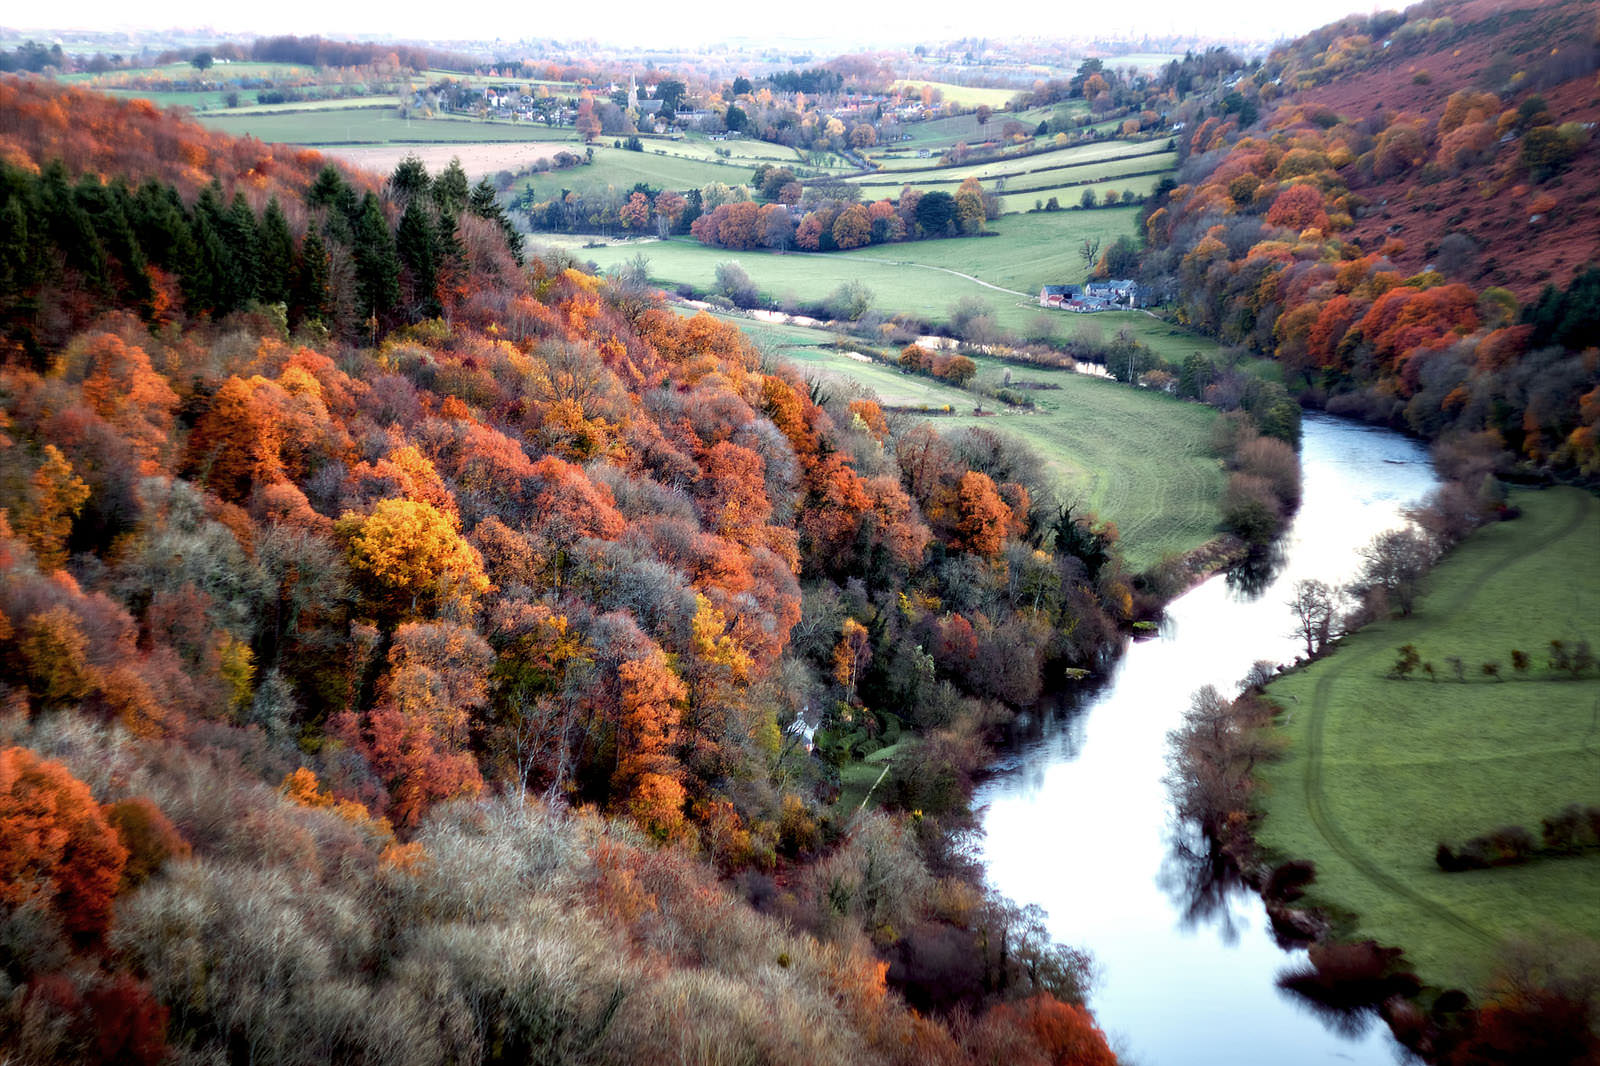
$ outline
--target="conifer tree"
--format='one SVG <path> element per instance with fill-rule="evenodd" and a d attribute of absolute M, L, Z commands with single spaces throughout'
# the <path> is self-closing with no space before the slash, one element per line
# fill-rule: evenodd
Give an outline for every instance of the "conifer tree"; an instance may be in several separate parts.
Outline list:
<path fill-rule="evenodd" d="M 399 299 L 399 263 L 393 239 L 377 197 L 369 191 L 363 201 L 353 248 L 360 308 L 363 315 L 381 317 L 392 311 Z"/>
<path fill-rule="evenodd" d="M 435 253 L 436 236 L 426 212 L 418 199 L 410 199 L 399 223 L 396 239 L 398 255 L 410 278 L 412 289 L 412 317 L 417 318 L 436 317 L 441 311 L 437 297 L 438 263 Z"/>
<path fill-rule="evenodd" d="M 294 276 L 294 243 L 286 219 L 275 196 L 269 203 L 262 217 L 260 232 L 259 278 L 258 291 L 264 303 L 288 303 Z"/>
<path fill-rule="evenodd" d="M 232 306 L 241 306 L 257 298 L 260 290 L 260 238 L 255 214 L 241 194 L 236 193 L 228 214 L 224 231 L 226 241 L 232 256 L 234 271 L 230 278 Z"/>
<path fill-rule="evenodd" d="M 522 248 L 522 238 L 499 203 L 497 194 L 488 179 L 484 178 L 473 188 L 468 208 L 478 217 L 495 222 L 503 232 L 510 252 L 518 266 L 524 265 L 525 260 Z"/>
<path fill-rule="evenodd" d="M 434 180 L 432 187 L 433 199 L 441 217 L 452 219 L 467 207 L 470 195 L 468 179 L 458 157 L 453 159 Z"/>
<path fill-rule="evenodd" d="M 328 322 L 332 314 L 332 303 L 329 290 L 329 257 L 324 241 L 314 228 L 307 232 L 299 253 L 294 278 L 294 289 L 291 304 L 291 320 L 296 324 L 312 320 Z"/>

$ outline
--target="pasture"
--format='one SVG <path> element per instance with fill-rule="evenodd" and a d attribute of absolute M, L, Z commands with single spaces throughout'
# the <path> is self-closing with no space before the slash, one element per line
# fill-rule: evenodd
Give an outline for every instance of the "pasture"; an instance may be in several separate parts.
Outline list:
<path fill-rule="evenodd" d="M 578 168 L 525 175 L 512 186 L 518 196 L 525 189 L 531 189 L 536 200 L 547 199 L 565 190 L 627 189 L 641 182 L 654 188 L 684 190 L 716 182 L 732 185 L 748 184 L 756 166 L 763 162 L 800 167 L 801 160 L 795 151 L 763 142 L 727 142 L 726 147 L 698 139 L 681 140 L 645 139 L 641 153 L 613 147 L 609 141 L 596 143 L 593 162 Z M 736 146 L 741 150 L 726 157 L 716 155 L 715 148 L 731 150 Z M 569 149 L 582 153 L 581 146 L 571 145 Z"/>
<path fill-rule="evenodd" d="M 492 121 L 444 116 L 429 119 L 401 117 L 394 109 L 333 108 L 296 112 L 279 109 L 258 113 L 223 111 L 196 116 L 203 124 L 235 136 L 250 135 L 267 142 L 313 146 L 366 144 L 507 141 L 577 141 L 577 133 L 570 127 L 547 127 L 543 123 Z"/>
<path fill-rule="evenodd" d="M 1012 88 L 991 88 L 973 87 L 944 82 L 928 81 L 913 79 L 899 79 L 891 84 L 891 90 L 897 90 L 913 96 L 921 92 L 925 86 L 938 92 L 944 101 L 963 107 L 973 108 L 987 106 L 998 112 L 1005 108 L 1012 98 L 1024 90 Z"/>
<path fill-rule="evenodd" d="M 1278 730 L 1289 746 L 1287 757 L 1263 771 L 1265 818 L 1257 838 L 1274 856 L 1312 859 L 1318 872 L 1308 899 L 1354 916 L 1352 935 L 1402 947 L 1425 983 L 1482 991 L 1498 943 L 1511 936 L 1550 942 L 1574 934 L 1600 939 L 1600 853 L 1469 872 L 1444 873 L 1433 860 L 1438 842 L 1460 842 L 1506 825 L 1525 825 L 1538 840 L 1541 819 L 1572 803 L 1600 804 L 1600 677 L 1571 678 L 1546 666 L 1550 639 L 1600 641 L 1600 500 L 1573 488 L 1515 492 L 1522 516 L 1476 532 L 1432 572 L 1413 617 L 1376 623 L 1341 642 L 1332 656 L 1271 683 L 1269 694 L 1287 708 Z M 1421 668 L 1407 681 L 1390 676 L 1399 646 L 1412 643 L 1438 679 L 1430 682 Z M 1533 661 L 1525 673 L 1512 668 L 1511 650 L 1525 650 Z M 1499 679 L 1483 674 L 1483 663 L 1500 663 Z M 1457 680 L 1450 657 L 1464 661 L 1463 679 Z"/>
<path fill-rule="evenodd" d="M 1097 237 L 1108 243 L 1132 228 L 1135 207 L 1006 216 L 991 224 L 996 236 L 910 242 L 821 254 L 738 251 L 704 246 L 686 238 L 613 243 L 599 248 L 580 247 L 587 239 L 535 233 L 533 242 L 563 247 L 606 271 L 641 253 L 648 259 L 651 280 L 670 288 L 683 283 L 708 292 L 714 285 L 716 264 L 738 260 L 765 297 L 778 305 L 822 302 L 845 280 L 859 280 L 874 292 L 875 308 L 887 316 L 901 311 L 934 324 L 948 321 L 952 308 L 963 299 L 976 299 L 994 314 L 997 325 L 1010 330 L 1025 330 L 1042 311 L 1035 300 L 1041 284 L 1082 281 L 1088 270 L 1077 252 L 1085 237 Z M 1053 311 L 1069 330 L 1081 317 Z"/>
<path fill-rule="evenodd" d="M 410 155 L 416 155 L 432 174 L 438 174 L 453 158 L 459 159 L 470 180 L 474 181 L 500 171 L 515 171 L 532 165 L 539 160 L 551 158 L 563 151 L 573 151 L 576 147 L 572 142 L 549 141 L 501 142 L 412 145 L 407 144 L 343 146 L 330 146 L 322 149 L 324 154 L 358 168 L 389 174 L 401 160 Z"/>

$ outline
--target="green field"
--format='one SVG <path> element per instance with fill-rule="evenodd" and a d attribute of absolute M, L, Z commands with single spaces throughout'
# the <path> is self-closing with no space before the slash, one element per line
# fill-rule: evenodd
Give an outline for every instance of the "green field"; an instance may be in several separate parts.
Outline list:
<path fill-rule="evenodd" d="M 654 187 L 681 190 L 717 182 L 735 186 L 749 181 L 752 168 L 744 161 L 731 163 L 673 155 L 657 155 L 648 150 L 642 153 L 597 146 L 592 164 L 571 169 L 531 174 L 518 180 L 512 188 L 517 196 L 525 189 L 531 189 L 537 200 L 549 199 L 565 190 L 595 191 L 612 187 L 625 191 L 639 181 Z"/>
<path fill-rule="evenodd" d="M 868 185 L 947 182 L 957 183 L 969 176 L 985 179 L 1004 177 L 1014 179 L 1024 175 L 1042 178 L 1047 174 L 1094 169 L 1091 164 L 1142 157 L 1145 166 L 1172 166 L 1176 161 L 1166 151 L 1164 142 L 1111 140 L 1053 149 L 981 162 L 954 166 L 941 166 L 936 159 L 915 160 L 920 166 L 897 165 L 892 175 L 869 174 L 852 180 L 857 184 Z"/>
<path fill-rule="evenodd" d="M 1053 108 L 1042 108 L 1016 113 L 997 111 L 986 124 L 980 124 L 974 114 L 967 114 L 907 123 L 902 128 L 902 132 L 910 136 L 907 140 L 884 146 L 886 150 L 891 148 L 900 150 L 926 148 L 936 151 L 962 141 L 972 144 L 1000 135 L 1005 122 L 1014 119 L 1032 127 L 1052 114 Z M 1087 110 L 1080 102 L 1075 111 Z"/>
<path fill-rule="evenodd" d="M 1216 504 L 1225 480 L 1210 443 L 1215 410 L 1069 371 L 1011 365 L 977 355 L 980 379 L 1050 384 L 1058 387 L 1031 391 L 1037 409 L 995 412 L 995 404 L 969 392 L 820 346 L 833 338 L 825 331 L 729 317 L 770 354 L 799 366 L 811 380 L 855 382 L 873 391 L 887 405 L 953 409 L 954 415 L 935 418 L 942 429 L 968 425 L 1014 435 L 1032 446 L 1044 462 L 1045 471 L 1062 499 L 1079 501 L 1118 524 L 1126 561 L 1135 570 L 1145 569 L 1168 555 L 1198 546 L 1216 535 Z M 979 416 L 972 412 L 979 403 L 991 414 Z"/>
<path fill-rule="evenodd" d="M 1288 757 L 1263 773 L 1267 815 L 1258 838 L 1274 855 L 1311 859 L 1318 872 L 1309 899 L 1358 916 L 1353 935 L 1403 947 L 1425 983 L 1481 991 L 1497 944 L 1507 936 L 1547 940 L 1570 932 L 1600 939 L 1600 855 L 1540 860 L 1521 866 L 1447 874 L 1436 868 L 1433 850 L 1511 824 L 1524 825 L 1538 838 L 1540 819 L 1571 803 L 1600 804 L 1600 678 L 1564 679 L 1545 667 L 1549 639 L 1600 641 L 1600 500 L 1573 488 L 1514 494 L 1523 516 L 1476 532 L 1436 569 L 1413 617 L 1377 623 L 1343 641 L 1332 656 L 1271 684 L 1269 693 L 1289 709 L 1280 728 L 1290 745 Z M 1440 682 L 1387 678 L 1398 645 L 1414 643 L 1423 661 L 1435 664 Z M 1533 664 L 1525 677 L 1512 672 L 1510 651 L 1528 651 Z M 1466 661 L 1466 682 L 1458 682 L 1445 660 L 1453 655 Z M 1502 663 L 1504 681 L 1489 680 L 1478 668 L 1485 662 Z"/>
<path fill-rule="evenodd" d="M 872 290 L 882 313 L 905 312 L 934 323 L 947 321 L 951 308 L 965 297 L 980 300 L 993 311 L 998 325 L 1010 330 L 1025 330 L 1041 312 L 1035 299 L 1041 284 L 1081 282 L 1087 271 L 1077 251 L 1084 237 L 1098 237 L 1107 243 L 1131 230 L 1136 207 L 1006 216 L 990 224 L 997 236 L 885 244 L 843 253 L 778 255 L 761 251 L 736 251 L 704 246 L 688 239 L 620 243 L 598 248 L 579 247 L 586 239 L 535 233 L 534 242 L 567 247 L 579 257 L 607 270 L 642 253 L 650 262 L 650 278 L 663 285 L 690 284 L 705 292 L 713 286 L 716 264 L 737 259 L 767 298 L 777 301 L 821 302 L 845 280 L 859 279 Z M 1055 311 L 1068 331 L 1079 323 L 1079 317 Z M 968 274 L 1007 291 L 999 291 L 959 275 Z"/>
<path fill-rule="evenodd" d="M 760 141 L 741 141 L 715 145 L 701 139 L 679 140 L 645 139 L 642 153 L 611 147 L 607 140 L 595 146 L 594 161 L 581 168 L 526 175 L 513 188 L 519 196 L 522 189 L 532 189 L 537 200 L 559 195 L 562 190 L 602 190 L 610 187 L 625 190 L 640 182 L 658 188 L 685 190 L 716 182 L 732 185 L 749 184 L 756 166 L 766 162 L 797 167 L 801 160 L 793 150 Z M 714 150 L 721 147 L 733 153 L 727 158 L 719 157 Z"/>
<path fill-rule="evenodd" d="M 252 61 L 217 63 L 205 71 L 199 71 L 187 60 L 158 66 L 94 73 L 87 72 L 57 75 L 57 80 L 98 89 L 115 88 L 125 84 L 129 79 L 159 79 L 190 82 L 197 80 L 220 83 L 243 78 L 303 78 L 313 73 L 315 68 L 302 64 Z"/>

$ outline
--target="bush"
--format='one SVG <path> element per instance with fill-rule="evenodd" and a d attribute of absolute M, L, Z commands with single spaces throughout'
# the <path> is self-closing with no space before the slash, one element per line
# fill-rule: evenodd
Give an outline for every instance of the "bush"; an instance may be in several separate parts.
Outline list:
<path fill-rule="evenodd" d="M 1300 899 L 1304 894 L 1304 890 L 1315 878 L 1315 864 L 1308 860 L 1291 860 L 1274 868 L 1268 876 L 1262 888 L 1262 894 L 1266 899 L 1290 902 Z"/>

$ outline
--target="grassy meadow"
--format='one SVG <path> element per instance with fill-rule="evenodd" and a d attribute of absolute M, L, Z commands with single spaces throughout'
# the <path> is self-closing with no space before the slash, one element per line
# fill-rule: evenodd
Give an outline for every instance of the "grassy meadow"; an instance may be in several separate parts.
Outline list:
<path fill-rule="evenodd" d="M 317 146 L 339 144 L 370 144 L 400 142 L 425 143 L 443 141 L 466 143 L 489 141 L 578 141 L 577 135 L 571 127 L 549 127 L 541 123 L 479 120 L 465 117 L 404 118 L 392 109 L 340 107 L 288 112 L 278 108 L 260 112 L 226 111 L 197 115 L 204 124 L 234 136 L 250 135 L 267 142 Z"/>
<path fill-rule="evenodd" d="M 926 86 L 940 92 L 944 101 L 971 108 L 986 105 L 999 112 L 1022 90 L 1011 88 L 986 88 L 966 86 L 943 82 L 908 79 L 900 79 L 892 83 L 891 89 L 906 90 L 913 94 L 920 92 Z"/>
<path fill-rule="evenodd" d="M 689 238 L 614 243 L 594 248 L 581 247 L 589 239 L 535 233 L 533 242 L 561 246 L 606 270 L 641 254 L 649 260 L 651 279 L 664 286 L 688 284 L 705 291 L 713 286 L 717 263 L 738 260 L 764 295 L 777 303 L 822 301 L 845 280 L 860 280 L 874 292 L 876 308 L 885 314 L 904 312 L 934 323 L 947 322 L 952 308 L 963 299 L 977 299 L 992 311 L 999 326 L 1018 331 L 1030 328 L 1044 311 L 1036 303 L 1041 284 L 1081 282 L 1088 270 L 1077 252 L 1084 238 L 1098 238 L 1107 244 L 1133 229 L 1136 207 L 1007 215 L 989 225 L 996 236 L 911 242 L 822 254 L 777 254 L 759 250 L 739 251 L 703 246 Z M 1090 321 L 1061 312 L 1049 312 L 1066 335 Z"/>
<path fill-rule="evenodd" d="M 1271 684 L 1269 694 L 1287 707 L 1280 730 L 1289 747 L 1287 757 L 1264 771 L 1266 816 L 1258 838 L 1274 855 L 1311 859 L 1318 869 L 1309 900 L 1357 916 L 1353 935 L 1403 947 L 1424 982 L 1481 991 L 1499 941 L 1510 936 L 1548 940 L 1570 932 L 1600 939 L 1600 854 L 1485 870 L 1444 874 L 1434 863 L 1434 848 L 1517 823 L 1539 837 L 1541 819 L 1572 803 L 1600 804 L 1600 677 L 1573 680 L 1546 667 L 1549 640 L 1600 642 L 1600 500 L 1576 489 L 1516 492 L 1521 518 L 1476 532 L 1435 570 L 1413 617 L 1377 623 L 1343 641 L 1333 655 Z M 1398 647 L 1410 642 L 1440 680 L 1389 678 Z M 1533 661 L 1525 675 L 1512 671 L 1511 649 L 1525 650 Z M 1501 663 L 1501 681 L 1481 673 L 1485 662 Z M 1466 680 L 1456 681 L 1449 657 L 1463 659 Z"/>

